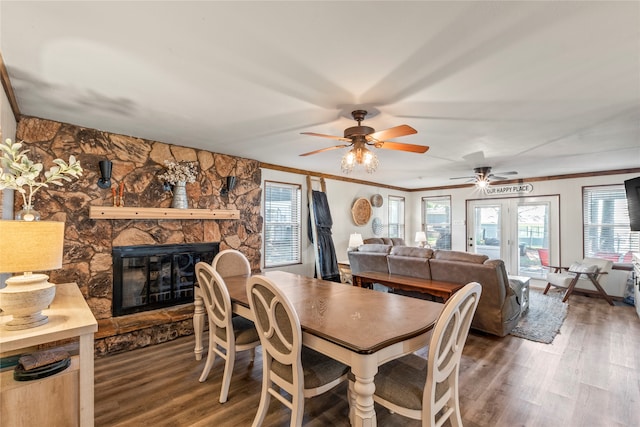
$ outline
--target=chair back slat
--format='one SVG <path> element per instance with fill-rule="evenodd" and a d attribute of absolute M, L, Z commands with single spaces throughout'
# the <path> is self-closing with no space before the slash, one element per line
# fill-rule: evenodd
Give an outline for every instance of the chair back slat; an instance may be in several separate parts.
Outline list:
<path fill-rule="evenodd" d="M 466 285 L 451 298 L 447 302 L 435 326 L 429 348 L 427 378 L 423 395 L 423 420 L 432 420 L 431 425 L 441 425 L 447 420 L 453 425 L 461 425 L 461 421 L 458 406 L 458 382 L 460 359 L 470 328 L 471 322 L 477 307 L 481 292 L 480 284 L 473 282 Z"/>
<path fill-rule="evenodd" d="M 223 279 L 208 263 L 198 262 L 196 265 L 196 275 L 201 291 L 205 307 L 210 321 L 218 328 L 224 331 L 225 341 L 228 342 L 233 339 L 233 328 L 231 320 L 232 312 L 231 301 L 230 296 Z"/>
<path fill-rule="evenodd" d="M 243 253 L 237 250 L 231 249 L 227 249 L 218 253 L 214 258 L 212 262 L 212 265 L 215 271 L 219 273 L 222 278 L 241 275 L 251 275 L 251 269 L 249 261 Z"/>
<path fill-rule="evenodd" d="M 255 322 L 264 351 L 280 363 L 284 365 L 299 365 L 302 341 L 301 327 L 296 313 L 288 299 L 282 295 L 276 285 L 264 276 L 253 276 L 248 285 L 248 295 L 251 308 L 256 317 Z"/>

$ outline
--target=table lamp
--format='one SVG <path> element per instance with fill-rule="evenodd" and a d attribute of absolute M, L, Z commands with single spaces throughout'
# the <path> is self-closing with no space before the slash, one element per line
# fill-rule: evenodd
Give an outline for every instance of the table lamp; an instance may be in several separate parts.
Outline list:
<path fill-rule="evenodd" d="M 424 231 L 417 231 L 415 235 L 415 242 L 419 244 L 419 247 L 424 248 L 427 241 L 426 234 Z"/>
<path fill-rule="evenodd" d="M 358 248 L 360 245 L 364 244 L 363 241 L 361 234 L 357 233 L 352 233 L 354 234 L 350 234 L 350 236 L 347 250 L 347 254 L 348 252 Z"/>
<path fill-rule="evenodd" d="M 5 329 L 12 330 L 26 329 L 42 325 L 48 322 L 48 317 L 40 312 L 50 305 L 55 295 L 55 285 L 47 281 L 49 276 L 45 274 L 33 274 L 34 271 L 47 271 L 61 268 L 63 255 L 64 233 L 64 222 L 44 221 L 24 221 L 0 220 L 0 273 L 24 273 L 10 277 L 6 281 L 6 287 L 0 289 L 0 308 L 7 314 L 12 315 L 13 319 L 2 325 Z"/>

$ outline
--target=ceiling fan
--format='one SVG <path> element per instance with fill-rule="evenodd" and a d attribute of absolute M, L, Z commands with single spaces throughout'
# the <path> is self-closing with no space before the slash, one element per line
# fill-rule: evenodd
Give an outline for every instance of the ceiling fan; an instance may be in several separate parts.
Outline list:
<path fill-rule="evenodd" d="M 483 167 L 478 167 L 474 168 L 474 175 L 472 176 L 453 177 L 449 179 L 468 179 L 467 183 L 468 182 L 475 182 L 477 186 L 481 187 L 485 187 L 492 181 L 505 180 L 509 178 L 501 175 L 517 175 L 516 171 L 501 172 L 497 172 L 496 174 L 491 173 L 492 168 L 488 166 Z"/>
<path fill-rule="evenodd" d="M 333 139 L 341 141 L 348 142 L 348 144 L 342 144 L 317 150 L 302 154 L 299 156 L 307 156 L 335 149 L 352 147 L 350 151 L 346 153 L 342 160 L 342 170 L 347 173 L 352 171 L 356 164 L 363 164 L 368 172 L 374 172 L 378 164 L 377 156 L 366 146 L 371 146 L 378 148 L 411 152 L 416 153 L 424 153 L 430 148 L 426 146 L 387 141 L 387 139 L 409 135 L 418 133 L 415 129 L 407 125 L 401 125 L 377 132 L 372 127 L 360 125 L 368 112 L 364 110 L 353 110 L 352 117 L 358 122 L 357 126 L 350 127 L 344 130 L 344 137 L 308 132 L 302 132 L 302 134 L 307 135 Z"/>

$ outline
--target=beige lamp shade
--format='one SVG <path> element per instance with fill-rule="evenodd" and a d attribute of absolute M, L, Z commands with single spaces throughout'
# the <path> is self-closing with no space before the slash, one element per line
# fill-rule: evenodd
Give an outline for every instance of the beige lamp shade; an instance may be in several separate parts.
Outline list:
<path fill-rule="evenodd" d="M 417 231 L 415 235 L 415 242 L 419 242 L 418 243 L 427 241 L 426 233 L 423 231 Z"/>
<path fill-rule="evenodd" d="M 0 273 L 16 273 L 55 270 L 61 268 L 62 264 L 64 239 L 64 222 L 44 221 L 28 221 L 0 220 Z"/>
<path fill-rule="evenodd" d="M 361 245 L 363 245 L 363 240 L 361 234 L 357 233 L 354 233 L 350 235 L 348 246 L 350 248 L 357 248 Z"/>

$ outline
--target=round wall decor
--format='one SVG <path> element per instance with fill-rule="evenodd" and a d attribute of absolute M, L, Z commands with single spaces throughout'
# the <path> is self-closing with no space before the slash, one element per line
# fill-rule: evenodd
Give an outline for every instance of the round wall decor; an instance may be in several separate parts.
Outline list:
<path fill-rule="evenodd" d="M 371 217 L 372 212 L 372 208 L 370 203 L 368 199 L 364 198 L 358 198 L 354 203 L 352 207 L 352 216 L 355 224 L 361 226 L 366 225 Z"/>
<path fill-rule="evenodd" d="M 374 194 L 376 195 L 371 196 L 371 204 L 372 206 L 377 208 L 382 206 L 383 204 L 383 199 L 382 195 L 378 194 Z"/>
<path fill-rule="evenodd" d="M 383 227 L 381 219 L 378 217 L 374 217 L 372 223 L 372 229 L 375 236 L 377 236 L 381 235 L 383 231 Z"/>

